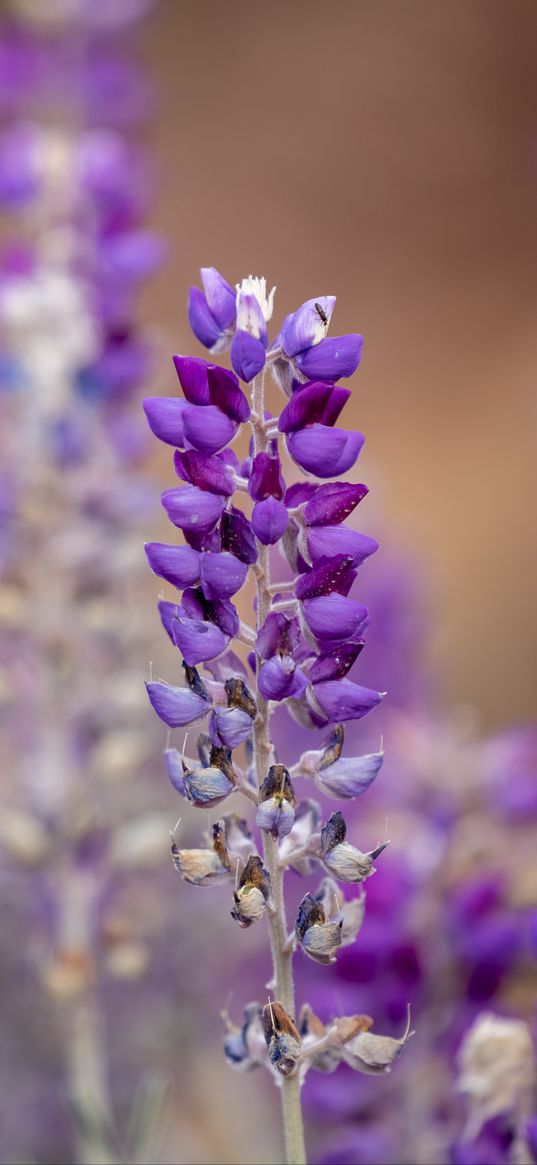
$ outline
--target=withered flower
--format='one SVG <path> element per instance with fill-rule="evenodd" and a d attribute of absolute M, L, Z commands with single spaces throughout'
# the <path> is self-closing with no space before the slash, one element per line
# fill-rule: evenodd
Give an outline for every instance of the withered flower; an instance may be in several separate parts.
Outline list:
<path fill-rule="evenodd" d="M 363 853 L 346 841 L 346 824 L 340 811 L 333 813 L 321 831 L 321 860 L 324 866 L 341 881 L 351 883 L 357 883 L 363 881 L 376 871 L 372 863 L 385 849 L 389 843 L 383 843 L 368 853 Z"/>
<path fill-rule="evenodd" d="M 342 922 L 327 922 L 323 904 L 309 893 L 304 896 L 300 904 L 295 925 L 295 933 L 304 953 L 317 962 L 324 964 L 330 964 L 336 962 L 336 953 L 341 945 L 342 933 Z"/>
<path fill-rule="evenodd" d="M 280 839 L 288 835 L 292 829 L 295 817 L 294 808 L 296 804 L 296 795 L 287 769 L 282 764 L 276 764 L 271 767 L 259 790 L 260 802 L 256 814 L 256 824 L 275 838 Z"/>
<path fill-rule="evenodd" d="M 279 1001 L 267 1003 L 263 1009 L 263 1020 L 264 1032 L 270 1061 L 273 1067 L 281 1076 L 288 1077 L 294 1075 L 298 1068 L 298 1062 L 301 1050 L 301 1037 L 294 1021 Z"/>
<path fill-rule="evenodd" d="M 377 1035 L 367 1030 L 360 1030 L 358 1034 L 344 1042 L 342 1048 L 342 1055 L 345 1061 L 354 1069 L 363 1073 L 376 1075 L 389 1072 L 394 1061 L 398 1058 L 409 1039 L 414 1033 L 410 1028 L 410 1010 L 409 1008 L 406 1027 L 400 1039 Z"/>
<path fill-rule="evenodd" d="M 240 927 L 244 929 L 259 921 L 265 912 L 270 895 L 270 877 L 258 855 L 251 855 L 248 860 L 239 878 L 237 888 L 234 892 L 235 905 L 231 912 L 232 918 L 239 922 Z"/>

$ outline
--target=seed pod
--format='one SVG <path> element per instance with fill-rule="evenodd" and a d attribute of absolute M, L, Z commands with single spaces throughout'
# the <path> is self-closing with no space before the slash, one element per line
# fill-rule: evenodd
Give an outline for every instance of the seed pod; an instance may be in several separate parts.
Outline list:
<path fill-rule="evenodd" d="M 296 935 L 305 953 L 314 960 L 323 964 L 330 964 L 336 961 L 335 955 L 341 944 L 341 933 L 342 923 L 327 922 L 323 907 L 309 892 L 303 899 L 299 907 L 295 928 Z"/>
<path fill-rule="evenodd" d="M 244 929 L 259 921 L 265 911 L 270 893 L 270 876 L 257 855 L 253 855 L 248 860 L 240 877 L 237 889 L 234 894 L 235 905 L 230 914 L 239 924 Z"/>
<path fill-rule="evenodd" d="M 278 1001 L 267 1003 L 263 1009 L 263 1022 L 265 1038 L 268 1049 L 270 1062 L 276 1071 L 285 1077 L 293 1076 L 297 1070 L 301 1046 L 300 1034 L 292 1018 Z"/>

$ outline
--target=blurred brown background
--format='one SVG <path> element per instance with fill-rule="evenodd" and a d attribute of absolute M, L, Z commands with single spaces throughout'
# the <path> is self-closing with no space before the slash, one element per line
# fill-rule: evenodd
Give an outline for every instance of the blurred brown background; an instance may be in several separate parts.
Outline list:
<path fill-rule="evenodd" d="M 276 319 L 313 294 L 338 293 L 332 334 L 359 329 L 365 335 L 365 354 L 345 420 L 368 434 L 359 472 L 372 490 L 366 524 L 408 548 L 429 574 L 432 595 L 433 659 L 444 671 L 447 698 L 472 702 L 483 710 L 485 722 L 503 724 L 533 715 L 536 635 L 533 614 L 537 559 L 535 548 L 536 336 L 535 328 L 537 212 L 537 5 L 534 0 L 456 0 L 446 3 L 417 0 L 350 0 L 260 4 L 162 0 L 144 32 L 144 50 L 160 84 L 160 114 L 156 151 L 163 174 L 158 219 L 171 244 L 170 262 L 146 300 L 147 317 L 162 324 L 175 350 L 194 350 L 183 320 L 186 292 L 200 265 L 216 265 L 232 283 L 251 271 L 278 285 Z M 166 357 L 161 391 L 175 391 L 174 376 Z"/>

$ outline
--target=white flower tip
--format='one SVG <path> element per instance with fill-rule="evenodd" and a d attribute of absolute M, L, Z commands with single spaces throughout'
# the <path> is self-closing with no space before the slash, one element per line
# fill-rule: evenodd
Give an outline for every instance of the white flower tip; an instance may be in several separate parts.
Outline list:
<path fill-rule="evenodd" d="M 239 307 L 240 299 L 242 295 L 247 295 L 254 296 L 261 308 L 265 321 L 269 321 L 273 313 L 274 298 L 276 287 L 273 287 L 267 296 L 267 283 L 265 278 L 250 275 L 237 284 L 237 307 Z"/>

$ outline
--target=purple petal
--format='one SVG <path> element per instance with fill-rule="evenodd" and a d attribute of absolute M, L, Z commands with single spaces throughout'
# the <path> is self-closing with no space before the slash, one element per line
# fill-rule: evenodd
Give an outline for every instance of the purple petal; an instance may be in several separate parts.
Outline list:
<path fill-rule="evenodd" d="M 304 692 L 308 682 L 306 677 L 301 669 L 297 667 L 290 656 L 275 656 L 262 664 L 259 670 L 258 687 L 263 697 L 270 700 L 282 700 L 290 697 L 299 698 Z"/>
<path fill-rule="evenodd" d="M 298 579 L 295 589 L 296 596 L 301 600 L 330 594 L 335 591 L 343 595 L 347 595 L 356 577 L 356 571 L 352 569 L 352 559 L 344 554 L 339 554 L 331 558 L 323 558 L 309 571 Z"/>
<path fill-rule="evenodd" d="M 223 332 L 234 324 L 236 313 L 236 292 L 214 267 L 202 268 L 200 272 L 206 299 L 209 309 Z"/>
<path fill-rule="evenodd" d="M 195 806 L 203 808 L 210 808 L 219 804 L 233 791 L 234 786 L 222 770 L 216 767 L 211 766 L 203 769 L 196 769 L 186 774 L 185 779 L 185 788 L 187 797 Z"/>
<path fill-rule="evenodd" d="M 240 708 L 215 708 L 211 714 L 209 721 L 209 733 L 212 743 L 233 749 L 239 746 L 252 733 L 252 718 Z"/>
<path fill-rule="evenodd" d="M 198 287 L 191 287 L 189 292 L 188 305 L 188 317 L 191 329 L 198 340 L 210 350 L 219 343 L 223 330 L 210 309 L 206 297 Z"/>
<path fill-rule="evenodd" d="M 287 800 L 274 797 L 270 797 L 260 803 L 256 811 L 256 825 L 261 829 L 272 834 L 274 838 L 280 839 L 290 834 L 295 818 L 295 811 L 293 807 Z"/>
<path fill-rule="evenodd" d="M 363 639 L 344 643 L 321 655 L 317 658 L 309 670 L 309 678 L 311 683 L 317 683 L 322 681 L 343 678 L 348 672 L 365 645 Z"/>
<path fill-rule="evenodd" d="M 249 566 L 228 552 L 221 552 L 216 554 L 208 553 L 201 554 L 200 569 L 201 584 L 206 598 L 211 599 L 229 598 L 237 592 L 243 585 L 246 579 Z"/>
<path fill-rule="evenodd" d="M 290 434 L 287 438 L 288 451 L 295 462 L 303 469 L 320 477 L 332 477 L 345 472 L 355 464 L 365 439 L 362 434 L 325 426 L 320 424 L 315 424 L 302 431 Z M 185 436 L 186 432 L 186 413 L 185 415 Z"/>
<path fill-rule="evenodd" d="M 305 619 L 313 635 L 320 640 L 343 640 L 353 638 L 359 634 L 368 616 L 367 608 L 354 600 L 346 598 L 338 593 L 334 593 L 326 596 L 306 600 L 302 606 Z"/>
<path fill-rule="evenodd" d="M 198 551 L 206 551 L 214 553 L 218 553 L 221 548 L 221 540 L 219 530 L 220 529 L 216 528 L 211 531 L 198 533 L 194 530 L 183 530 L 183 536 L 189 546 Z"/>
<path fill-rule="evenodd" d="M 256 503 L 253 509 L 251 519 L 253 529 L 256 536 L 264 545 L 271 545 L 277 542 L 286 530 L 288 523 L 288 513 L 285 504 L 273 497 L 269 497 L 264 500 Z"/>
<path fill-rule="evenodd" d="M 174 641 L 181 652 L 187 664 L 193 666 L 214 658 L 222 653 L 227 647 L 229 639 L 220 629 L 212 623 L 199 620 L 180 617 L 174 619 L 172 626 Z"/>
<path fill-rule="evenodd" d="M 284 654 L 293 655 L 297 648 L 300 640 L 300 632 L 297 619 L 288 617 L 282 612 L 270 612 L 257 635 L 256 642 L 256 650 L 261 659 L 269 659 L 278 651 Z"/>
<path fill-rule="evenodd" d="M 318 527 L 307 531 L 307 544 L 310 557 L 314 563 L 321 557 L 329 557 L 343 553 L 351 558 L 352 566 L 356 568 L 369 556 L 378 550 L 378 543 L 372 538 L 344 526 L 343 525 Z"/>
<path fill-rule="evenodd" d="M 209 711 L 210 705 L 208 701 L 196 693 L 187 688 L 172 686 L 162 682 L 151 682 L 146 684 L 148 695 L 151 703 L 158 716 L 170 727 L 183 727 L 197 720 Z"/>
<path fill-rule="evenodd" d="M 193 486 L 168 489 L 163 494 L 161 500 L 171 522 L 182 529 L 204 532 L 210 531 L 215 525 L 221 516 L 224 506 L 223 499 L 219 496 Z"/>
<path fill-rule="evenodd" d="M 143 406 L 150 429 L 162 441 L 177 447 L 184 445 L 183 419 L 184 410 L 187 406 L 185 401 L 176 397 L 153 397 L 144 399 Z"/>
<path fill-rule="evenodd" d="M 253 459 L 248 487 L 250 496 L 256 501 L 260 501 L 272 496 L 280 500 L 284 497 L 285 489 L 285 484 L 281 471 L 281 464 L 278 456 L 272 456 L 265 452 L 256 455 Z"/>
<path fill-rule="evenodd" d="M 278 422 L 279 431 L 285 433 L 301 430 L 307 425 L 317 423 L 334 424 L 350 394 L 350 390 L 342 389 L 323 381 L 318 381 L 304 386 L 300 391 L 295 392 L 289 402 L 283 409 Z M 335 401 L 330 404 L 333 396 Z"/>
<path fill-rule="evenodd" d="M 182 611 L 182 605 L 175 603 L 161 600 L 158 604 L 159 615 L 164 629 L 173 643 L 174 643 L 173 631 L 172 630 L 173 621 Z"/>
<path fill-rule="evenodd" d="M 246 397 L 240 387 L 236 376 L 230 371 L 219 366 L 215 365 L 208 368 L 207 374 L 211 403 L 219 408 L 228 417 L 235 422 L 243 423 L 250 418 L 250 407 Z"/>
<path fill-rule="evenodd" d="M 227 469 L 218 456 L 204 454 L 193 450 L 182 451 L 177 450 L 174 456 L 174 465 L 178 476 L 195 486 L 213 493 L 228 497 L 232 495 L 234 491 L 233 481 Z"/>
<path fill-rule="evenodd" d="M 183 414 L 183 429 L 186 440 L 197 450 L 209 454 L 215 454 L 231 441 L 237 433 L 238 424 L 223 413 L 214 405 L 199 407 L 192 405 L 187 405 Z"/>
<path fill-rule="evenodd" d="M 284 500 L 288 507 L 296 507 L 308 502 L 316 496 L 317 492 L 323 489 L 330 488 L 338 483 L 331 483 L 331 487 L 323 486 L 305 481 L 301 481 L 292 485 L 287 489 Z"/>
<path fill-rule="evenodd" d="M 306 526 L 321 526 L 338 524 L 344 521 L 369 492 L 367 487 L 362 484 L 353 484 L 345 482 L 334 482 L 310 488 L 314 491 L 304 507 L 303 516 Z M 299 504 L 294 500 L 289 500 L 289 490 L 286 497 L 286 502 L 289 506 Z"/>
<path fill-rule="evenodd" d="M 181 795 L 186 796 L 182 759 L 177 749 L 171 748 L 167 748 L 164 752 L 165 761 L 169 779 L 171 784 Z"/>
<path fill-rule="evenodd" d="M 207 405 L 211 403 L 207 376 L 208 362 L 203 359 L 174 355 L 173 362 L 185 397 L 188 402 L 195 405 Z"/>
<path fill-rule="evenodd" d="M 295 362 L 301 373 L 311 380 L 324 380 L 335 381 L 343 377 L 349 377 L 354 373 L 360 362 L 363 344 L 363 336 L 355 334 L 325 339 L 306 351 L 295 355 Z"/>
<path fill-rule="evenodd" d="M 159 543 L 145 543 L 145 551 L 150 568 L 155 574 L 176 586 L 182 588 L 192 585 L 200 578 L 200 557 L 197 551 L 186 545 L 170 545 Z"/>
<path fill-rule="evenodd" d="M 240 511 L 234 508 L 223 512 L 221 523 L 221 528 L 222 549 L 230 552 L 242 561 L 250 565 L 256 562 L 258 556 L 255 538 L 250 523 Z"/>
<path fill-rule="evenodd" d="M 381 702 L 385 694 L 358 685 L 347 679 L 325 681 L 315 684 L 314 689 L 315 700 L 330 723 L 362 718 Z"/>
<path fill-rule="evenodd" d="M 293 313 L 287 316 L 281 331 L 281 345 L 287 356 L 292 357 L 318 343 L 324 339 L 336 302 L 336 296 L 323 296 L 305 302 Z"/>
<path fill-rule="evenodd" d="M 184 591 L 182 602 L 179 611 L 175 607 L 175 613 L 181 614 L 191 619 L 203 620 L 207 617 L 210 622 L 210 616 L 207 615 L 203 592 L 198 588 L 189 588 Z"/>
<path fill-rule="evenodd" d="M 318 772 L 316 782 L 322 790 L 337 798 L 348 799 L 360 796 L 370 787 L 377 775 L 382 765 L 384 758 L 384 753 L 380 752 L 353 758 L 341 758 Z"/>
<path fill-rule="evenodd" d="M 248 383 L 255 378 L 263 368 L 265 364 L 266 355 L 263 343 L 246 331 L 237 331 L 233 338 L 230 351 L 231 362 L 237 374 L 243 380 Z"/>
<path fill-rule="evenodd" d="M 207 609 L 209 616 L 224 633 L 230 639 L 234 639 L 239 632 L 240 620 L 237 613 L 237 609 L 229 599 L 213 599 L 207 605 Z"/>

